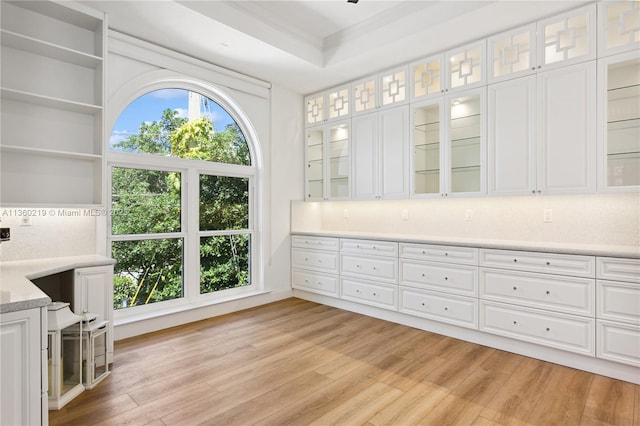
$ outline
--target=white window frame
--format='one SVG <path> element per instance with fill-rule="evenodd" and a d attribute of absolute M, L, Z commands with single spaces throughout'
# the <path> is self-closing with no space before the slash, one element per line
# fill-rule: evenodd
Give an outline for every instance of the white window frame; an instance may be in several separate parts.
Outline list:
<path fill-rule="evenodd" d="M 114 151 L 106 147 L 106 193 L 110 205 L 112 197 L 112 167 L 123 167 L 177 172 L 181 173 L 181 231 L 174 233 L 126 235 L 112 235 L 111 215 L 107 216 L 107 253 L 111 253 L 112 241 L 170 238 L 183 238 L 183 297 L 171 300 L 114 310 L 114 321 L 116 325 L 160 316 L 263 293 L 265 292 L 262 276 L 261 206 L 262 190 L 260 167 L 261 162 L 257 136 L 247 117 L 232 99 L 219 89 L 196 80 L 181 78 L 161 78 L 154 81 L 136 79 L 119 92 L 119 102 L 110 121 L 105 138 L 108 142 L 111 130 L 121 112 L 132 102 L 139 97 L 156 90 L 169 89 L 181 89 L 193 91 L 209 98 L 226 110 L 240 128 L 248 145 L 251 159 L 251 166 L 220 163 L 147 154 L 142 154 Z M 200 295 L 199 252 L 201 236 L 238 234 L 247 234 L 251 235 L 250 248 L 250 285 L 208 293 Z M 199 231 L 199 178 L 200 174 L 245 178 L 249 179 L 249 228 L 245 230 Z"/>

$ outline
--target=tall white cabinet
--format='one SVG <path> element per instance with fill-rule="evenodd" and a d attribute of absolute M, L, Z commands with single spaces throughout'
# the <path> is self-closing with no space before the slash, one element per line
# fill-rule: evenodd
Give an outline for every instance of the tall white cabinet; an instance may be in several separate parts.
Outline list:
<path fill-rule="evenodd" d="M 2 1 L 1 8 L 2 77 L 0 82 L 1 122 L 1 165 L 3 173 L 0 201 L 4 205 L 102 205 L 103 156 L 103 107 L 104 55 L 106 43 L 106 21 L 104 15 L 82 5 L 70 2 L 18 1 L 14 2 Z"/>

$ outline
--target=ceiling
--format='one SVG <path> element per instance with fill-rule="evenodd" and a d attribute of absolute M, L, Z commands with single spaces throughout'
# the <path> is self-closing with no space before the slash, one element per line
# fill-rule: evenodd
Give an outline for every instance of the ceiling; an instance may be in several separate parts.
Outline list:
<path fill-rule="evenodd" d="M 484 1 L 386 0 L 361 0 L 356 4 L 343 0 L 217 1 L 195 0 L 132 1 L 86 0 L 85 4 L 108 13 L 108 23 L 112 29 L 247 75 L 285 87 L 302 94 L 308 94 L 400 64 L 451 48 L 479 38 L 578 6 L 585 2 L 576 0 L 563 1 L 517 0 Z"/>

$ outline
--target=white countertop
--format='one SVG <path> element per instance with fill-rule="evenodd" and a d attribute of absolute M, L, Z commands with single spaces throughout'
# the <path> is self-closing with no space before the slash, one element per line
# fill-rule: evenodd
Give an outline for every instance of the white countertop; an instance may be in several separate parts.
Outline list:
<path fill-rule="evenodd" d="M 300 235 L 362 239 L 373 239 L 377 240 L 440 245 L 450 245 L 480 248 L 514 250 L 557 253 L 609 257 L 640 258 L 640 247 L 583 244 L 548 242 L 481 239 L 460 238 L 431 236 L 381 233 L 371 233 L 332 231 L 318 231 L 310 232 L 296 231 L 291 235 Z"/>
<path fill-rule="evenodd" d="M 59 257 L 18 261 L 0 262 L 0 313 L 4 313 L 45 306 L 51 302 L 50 298 L 30 280 L 78 268 L 87 267 L 109 265 L 115 264 L 115 260 L 105 256 L 97 255 L 86 255 L 83 256 Z"/>

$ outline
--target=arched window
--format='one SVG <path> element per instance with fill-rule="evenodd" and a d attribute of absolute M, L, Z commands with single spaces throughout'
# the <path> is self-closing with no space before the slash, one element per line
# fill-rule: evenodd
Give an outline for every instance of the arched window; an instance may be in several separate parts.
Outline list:
<path fill-rule="evenodd" d="M 223 107 L 214 92 L 205 94 L 185 88 L 162 88 L 150 91 L 136 98 L 120 113 L 112 129 L 108 154 L 111 212 L 109 219 L 111 252 L 116 261 L 114 274 L 113 305 L 117 312 L 159 310 L 177 305 L 196 305 L 221 296 L 225 297 L 253 290 L 255 280 L 252 274 L 257 256 L 253 252 L 255 235 L 253 206 L 256 171 L 251 146 L 244 135 L 246 127 L 229 106 Z"/>

